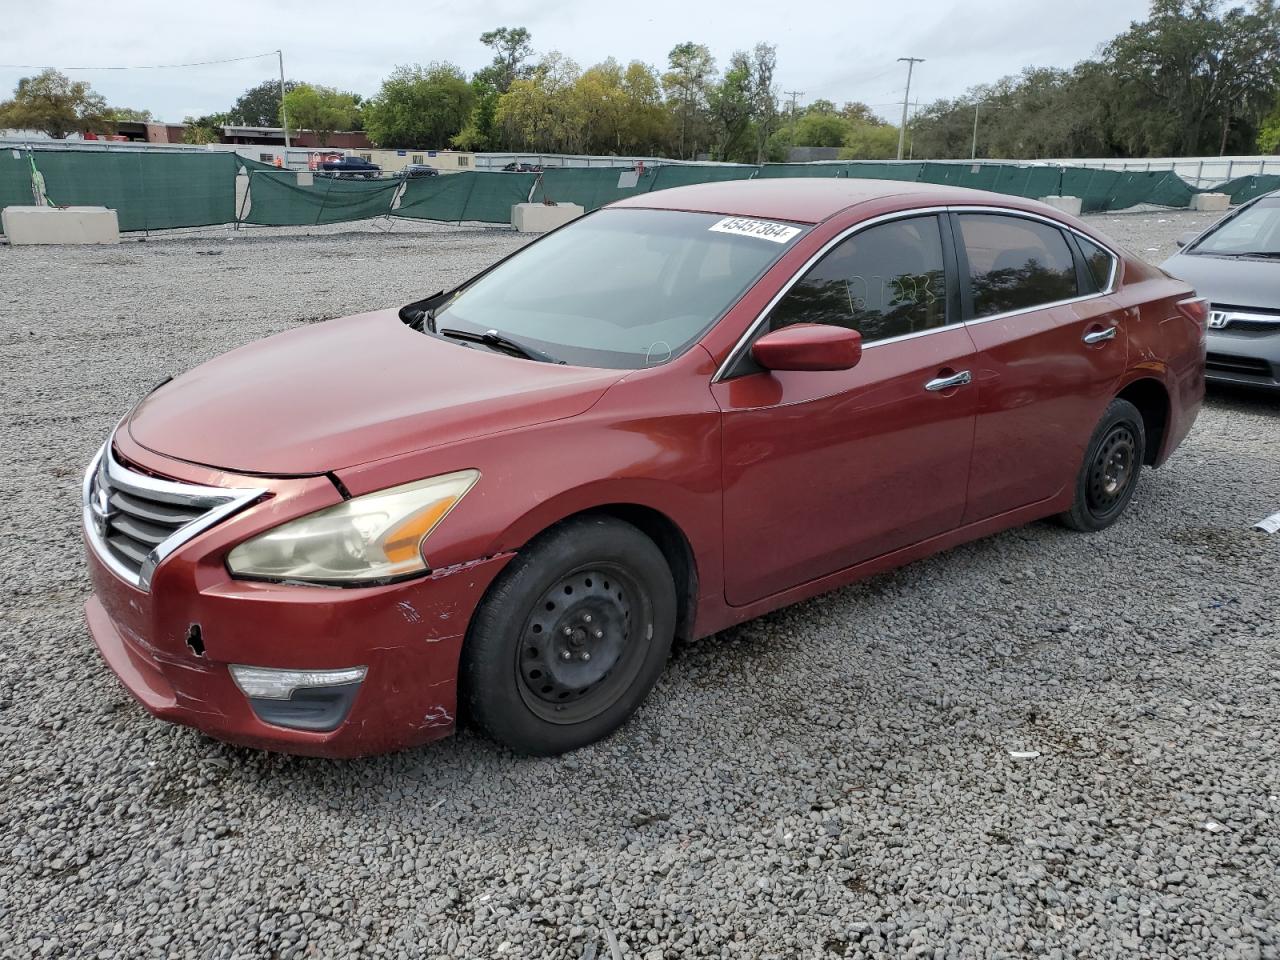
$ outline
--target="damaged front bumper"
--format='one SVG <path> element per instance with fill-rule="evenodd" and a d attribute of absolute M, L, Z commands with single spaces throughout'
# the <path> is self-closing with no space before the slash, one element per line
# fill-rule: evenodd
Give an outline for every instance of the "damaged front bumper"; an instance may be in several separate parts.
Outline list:
<path fill-rule="evenodd" d="M 227 522 L 205 529 L 158 562 L 146 587 L 123 576 L 100 553 L 90 530 L 84 539 L 94 593 L 85 606 L 88 625 L 102 657 L 132 695 L 153 715 L 240 745 L 289 753 L 329 757 L 354 757 L 410 747 L 447 735 L 455 726 L 459 654 L 471 616 L 489 584 L 510 559 L 508 554 L 451 566 L 417 578 L 380 586 L 340 588 L 240 580 L 231 577 L 224 564 L 225 553 L 237 542 L 279 522 L 281 515 L 311 510 L 339 497 L 325 477 L 272 482 L 270 495 Z M 182 481 L 225 483 L 238 479 L 195 470 Z"/>

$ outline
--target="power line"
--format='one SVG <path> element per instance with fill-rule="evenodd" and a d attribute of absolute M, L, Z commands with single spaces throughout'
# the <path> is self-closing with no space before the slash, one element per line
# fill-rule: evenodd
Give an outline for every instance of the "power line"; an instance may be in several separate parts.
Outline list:
<path fill-rule="evenodd" d="M 51 68 L 62 71 L 116 71 L 140 69 L 168 69 L 194 67 L 247 61 L 277 56 L 277 50 L 262 54 L 214 60 L 187 63 L 120 66 L 64 66 Z M 49 64 L 0 64 L 0 69 L 44 69 L 49 68 Z"/>

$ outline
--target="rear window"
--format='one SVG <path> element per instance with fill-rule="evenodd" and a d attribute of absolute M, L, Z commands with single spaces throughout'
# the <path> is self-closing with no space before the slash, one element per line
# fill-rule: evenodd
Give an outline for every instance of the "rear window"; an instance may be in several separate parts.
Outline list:
<path fill-rule="evenodd" d="M 961 214 L 959 218 L 963 244 L 968 258 L 974 313 L 977 318 L 1031 308 L 1079 296 L 1079 292 L 1074 255 L 1060 229 L 1036 220 L 1003 215 Z"/>
<path fill-rule="evenodd" d="M 1085 292 L 1094 293 L 1104 291 L 1108 288 L 1113 268 L 1114 258 L 1106 249 L 1079 235 L 1075 236 L 1083 256 L 1086 268 L 1086 281 L 1090 288 Z"/>

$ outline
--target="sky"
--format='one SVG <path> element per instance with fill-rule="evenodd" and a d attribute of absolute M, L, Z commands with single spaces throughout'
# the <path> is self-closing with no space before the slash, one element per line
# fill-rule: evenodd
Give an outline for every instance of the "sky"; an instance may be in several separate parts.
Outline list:
<path fill-rule="evenodd" d="M 585 67 L 611 55 L 622 62 L 638 59 L 665 69 L 668 50 L 685 39 L 705 43 L 722 66 L 735 49 L 748 49 L 761 41 L 777 45 L 776 79 L 780 91 L 802 91 L 797 102 L 861 100 L 896 123 L 906 80 L 905 55 L 926 58 L 913 72 L 911 100 L 923 104 L 1031 66 L 1067 67 L 1096 53 L 1098 46 L 1146 15 L 1147 0 L 970 0 L 962 4 L 935 0 L 815 0 L 802 4 L 748 0 L 648 0 L 638 3 L 597 0 L 465 0 L 461 2 L 356 4 L 348 0 L 219 0 L 200 4 L 178 0 L 44 0 L 38 3 L 0 0 L 0 99 L 9 96 L 18 79 L 43 67 L 124 66 L 185 63 L 248 56 L 283 49 L 287 77 L 373 96 L 394 65 L 448 60 L 470 73 L 491 58 L 477 37 L 495 26 L 526 26 L 539 53 L 558 49 Z M 113 105 L 150 110 L 157 119 L 171 121 L 226 110 L 246 88 L 279 74 L 274 54 L 262 59 L 191 68 L 67 71 L 73 78 L 86 80 Z"/>

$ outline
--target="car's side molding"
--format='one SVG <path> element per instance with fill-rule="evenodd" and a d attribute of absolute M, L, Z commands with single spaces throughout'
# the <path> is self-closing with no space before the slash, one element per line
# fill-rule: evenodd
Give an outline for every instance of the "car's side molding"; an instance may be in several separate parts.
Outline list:
<path fill-rule="evenodd" d="M 774 308 L 791 289 L 816 263 L 836 246 L 856 233 L 883 223 L 922 216 L 958 213 L 983 213 L 1018 217 L 1039 221 L 1070 232 L 1105 250 L 1112 258 L 1111 269 L 1106 285 L 1101 291 L 979 318 L 961 320 L 957 323 L 865 343 L 864 350 L 930 335 L 956 326 L 990 322 L 1045 309 L 1096 299 L 1113 294 L 1122 256 L 1113 248 L 1097 238 L 1052 217 L 1010 207 L 977 205 L 923 207 L 891 212 L 852 225 L 827 241 L 798 268 L 753 320 L 713 375 L 712 384 L 724 380 L 749 349 L 760 328 Z"/>

